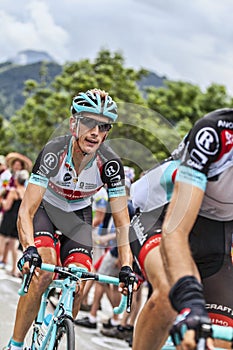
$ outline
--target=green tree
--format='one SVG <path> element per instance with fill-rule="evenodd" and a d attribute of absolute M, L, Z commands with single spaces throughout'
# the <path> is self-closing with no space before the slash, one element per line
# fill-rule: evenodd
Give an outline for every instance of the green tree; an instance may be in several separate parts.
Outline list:
<path fill-rule="evenodd" d="M 200 109 L 202 110 L 204 114 L 212 111 L 216 109 L 228 107 L 232 107 L 232 99 L 228 94 L 225 86 L 212 83 L 200 97 L 199 100 Z"/>
<path fill-rule="evenodd" d="M 0 142 L 7 152 L 16 150 L 29 156 L 33 161 L 43 145 L 47 142 L 56 130 L 56 135 L 68 130 L 69 110 L 72 99 L 78 92 L 87 90 L 91 88 L 98 88 L 108 91 L 118 104 L 119 120 L 110 133 L 108 141 L 111 145 L 122 158 L 125 164 L 135 166 L 137 174 L 151 167 L 156 162 L 166 157 L 177 146 L 181 139 L 198 119 L 207 113 L 217 108 L 232 106 L 233 98 L 228 95 L 224 86 L 215 84 L 210 85 L 204 92 L 196 85 L 180 81 L 166 81 L 165 86 L 159 88 L 151 87 L 147 89 L 146 98 L 138 89 L 137 82 L 148 73 L 145 69 L 136 70 L 125 67 L 123 55 L 119 52 L 112 53 L 107 50 L 101 50 L 93 62 L 87 59 L 76 62 L 70 62 L 64 65 L 62 73 L 58 75 L 50 86 L 47 85 L 47 67 L 42 65 L 40 73 L 41 78 L 39 83 L 34 80 L 26 80 L 24 94 L 26 98 L 24 106 L 12 117 L 7 125 L 0 120 L 0 128 L 3 136 Z M 4 98 L 0 98 L 0 103 L 4 102 Z"/>
<path fill-rule="evenodd" d="M 149 107 L 157 111 L 175 125 L 176 123 L 185 118 L 188 118 L 192 124 L 199 118 L 201 117 L 201 113 L 199 101 L 200 97 L 202 94 L 201 89 L 196 85 L 180 81 L 166 81 L 165 86 L 157 89 L 151 87 L 148 91 L 148 98 L 147 102 Z"/>
<path fill-rule="evenodd" d="M 11 124 L 14 125 L 14 131 L 18 131 L 11 136 L 14 141 L 14 146 L 20 151 L 26 154 L 34 160 L 41 148 L 49 139 L 56 127 L 68 120 L 70 113 L 69 109 L 73 97 L 80 91 L 85 91 L 91 88 L 97 87 L 110 92 L 112 97 L 117 101 L 122 101 L 134 104 L 146 105 L 146 101 L 143 98 L 138 88 L 136 83 L 143 75 L 148 74 L 146 70 L 141 69 L 137 71 L 131 68 L 125 68 L 123 56 L 119 53 L 111 53 L 106 50 L 101 50 L 92 64 L 89 60 L 82 60 L 78 62 L 70 62 L 65 65 L 61 74 L 54 81 L 50 87 L 45 87 L 44 81 L 38 83 L 33 80 L 28 80 L 25 84 L 25 93 L 27 97 L 25 104 L 11 119 Z M 121 129 L 121 123 L 115 127 Z"/>

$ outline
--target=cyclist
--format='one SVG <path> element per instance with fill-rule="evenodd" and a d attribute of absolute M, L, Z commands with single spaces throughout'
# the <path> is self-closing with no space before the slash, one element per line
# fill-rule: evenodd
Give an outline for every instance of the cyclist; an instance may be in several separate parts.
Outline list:
<path fill-rule="evenodd" d="M 119 291 L 127 293 L 126 284 L 128 275 L 132 272 L 132 258 L 128 240 L 129 218 L 127 207 L 127 198 L 125 194 L 124 171 L 120 158 L 104 142 L 111 128 L 117 117 L 117 105 L 104 90 L 92 89 L 85 93 L 81 92 L 73 99 L 71 108 L 70 127 L 71 135 L 58 136 L 47 143 L 37 158 L 19 211 L 18 224 L 19 235 L 23 250 L 23 255 L 17 264 L 24 274 L 29 271 L 30 262 L 35 259 L 39 267 L 42 262 L 56 264 L 56 255 L 54 247 L 54 233 L 56 229 L 63 233 L 60 242 L 60 256 L 62 264 L 66 266 L 71 263 L 84 267 L 90 270 L 92 265 L 92 217 L 91 196 L 106 184 L 117 233 L 117 240 L 120 259 L 121 263 Z M 37 269 L 34 275 L 28 294 L 19 299 L 13 335 L 8 345 L 11 350 L 22 350 L 24 339 L 38 311 L 41 295 L 52 279 L 51 274 Z M 83 287 L 77 292 L 74 303 L 73 317 L 76 317 L 81 301 Z"/>
<path fill-rule="evenodd" d="M 138 213 L 131 222 L 130 235 L 131 246 L 136 259 L 153 287 L 153 292 L 151 297 L 144 307 L 137 321 L 133 344 L 133 350 L 160 349 L 166 340 L 170 327 L 172 336 L 181 341 L 184 349 L 194 349 L 200 335 L 199 331 L 204 323 L 208 329 L 211 321 L 217 325 L 233 326 L 233 300 L 232 296 L 233 280 L 233 268 L 231 260 L 231 250 L 233 226 L 233 109 L 220 109 L 207 114 L 197 122 L 171 157 L 150 171 L 132 186 L 132 199 Z M 189 329 L 181 340 L 180 336 L 181 330 Z M 208 339 L 208 346 L 212 349 L 212 341 Z M 230 348 L 226 342 L 223 348 Z"/>

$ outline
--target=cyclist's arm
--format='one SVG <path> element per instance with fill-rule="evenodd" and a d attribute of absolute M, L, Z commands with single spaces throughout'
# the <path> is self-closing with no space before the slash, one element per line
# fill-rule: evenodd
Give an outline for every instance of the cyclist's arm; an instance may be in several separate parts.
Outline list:
<path fill-rule="evenodd" d="M 196 219 L 204 196 L 204 190 L 189 183 L 181 182 L 176 182 L 175 184 L 173 193 L 163 225 L 162 231 L 163 233 L 161 244 L 162 255 L 168 278 L 171 286 L 180 278 L 186 275 L 194 275 L 199 278 L 196 267 L 191 256 L 188 239 L 189 234 Z"/>
<path fill-rule="evenodd" d="M 114 223 L 116 230 L 116 235 L 118 248 L 119 258 L 122 266 L 130 266 L 132 269 L 132 255 L 130 247 L 128 238 L 129 226 L 130 222 L 127 204 L 127 198 L 124 196 L 119 196 L 121 197 L 110 198 L 110 202 Z"/>
<path fill-rule="evenodd" d="M 193 185 L 182 182 L 176 182 L 172 198 L 165 219 L 162 230 L 163 233 L 160 247 L 161 251 L 161 255 L 164 262 L 164 265 L 170 285 L 174 289 L 175 284 L 179 283 L 183 276 L 184 280 L 188 276 L 195 276 L 199 282 L 200 280 L 199 273 L 191 255 L 188 238 L 190 232 L 197 217 L 202 201 L 204 194 L 203 190 Z M 182 344 L 185 348 L 196 349 L 195 332 L 192 328 L 184 334 L 184 338 Z M 213 348 L 213 343 L 211 339 L 208 339 L 209 349 Z M 195 289 L 192 294 L 194 299 L 196 296 Z M 200 292 L 200 298 L 199 303 L 201 303 L 202 297 Z M 192 309 L 192 303 L 188 306 Z M 205 303 L 203 298 L 203 308 Z M 187 299 L 191 297 L 190 294 Z M 190 284 L 190 278 L 188 282 Z M 192 293 L 191 290 L 188 291 Z"/>
<path fill-rule="evenodd" d="M 29 183 L 26 190 L 19 210 L 18 217 L 18 223 L 17 221 L 19 235 L 19 239 L 21 243 L 24 250 L 30 246 L 34 246 L 33 223 L 33 219 L 36 212 L 40 204 L 46 189 L 45 188 L 35 184 Z"/>

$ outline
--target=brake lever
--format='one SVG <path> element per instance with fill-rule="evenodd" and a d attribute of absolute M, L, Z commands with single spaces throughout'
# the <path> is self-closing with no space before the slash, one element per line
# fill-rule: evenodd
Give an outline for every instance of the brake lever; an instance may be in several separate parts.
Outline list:
<path fill-rule="evenodd" d="M 133 295 L 133 290 L 135 279 L 135 275 L 133 274 L 132 273 L 129 277 L 129 279 L 127 287 L 128 291 L 127 298 L 127 304 L 126 309 L 127 313 L 130 313 L 131 312 L 131 308 Z"/>

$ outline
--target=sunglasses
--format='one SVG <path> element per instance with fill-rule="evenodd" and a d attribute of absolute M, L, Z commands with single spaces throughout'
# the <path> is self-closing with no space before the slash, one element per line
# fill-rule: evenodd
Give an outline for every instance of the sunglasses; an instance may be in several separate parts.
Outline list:
<path fill-rule="evenodd" d="M 100 121 L 98 121 L 94 119 L 86 117 L 78 117 L 78 120 L 89 129 L 93 129 L 94 128 L 98 125 L 99 131 L 102 132 L 107 132 L 112 128 L 112 124 L 108 123 L 104 123 Z"/>

